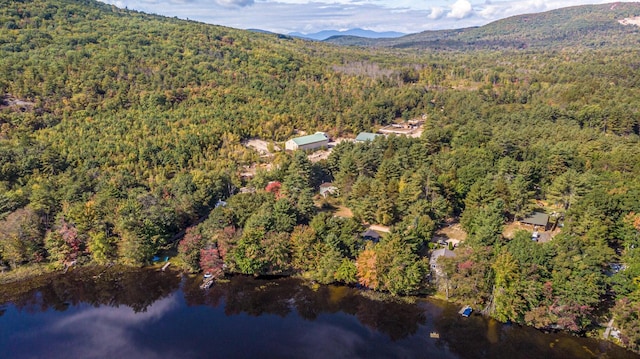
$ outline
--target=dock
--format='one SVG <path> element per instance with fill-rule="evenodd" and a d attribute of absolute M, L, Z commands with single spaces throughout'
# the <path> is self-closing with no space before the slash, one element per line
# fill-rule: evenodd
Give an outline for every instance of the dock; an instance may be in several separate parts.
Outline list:
<path fill-rule="evenodd" d="M 614 320 L 613 316 L 607 324 L 606 329 L 603 335 L 603 337 L 605 340 L 608 339 L 609 336 L 612 330 L 613 325 L 614 321 Z"/>
<path fill-rule="evenodd" d="M 203 278 L 203 282 L 200 286 L 201 289 L 206 290 L 204 289 L 209 289 L 213 284 L 215 280 L 213 277 Z"/>

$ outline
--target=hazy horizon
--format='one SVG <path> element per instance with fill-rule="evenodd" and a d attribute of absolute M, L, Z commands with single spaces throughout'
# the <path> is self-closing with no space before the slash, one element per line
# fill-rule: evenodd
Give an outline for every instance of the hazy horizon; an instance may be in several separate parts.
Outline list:
<path fill-rule="evenodd" d="M 326 30 L 335 30 L 342 31 L 357 28 L 379 32 L 389 32 L 414 33 L 430 30 L 455 29 L 483 25 L 501 19 L 517 15 L 542 12 L 569 6 L 610 3 L 612 1 L 572 0 L 509 0 L 503 1 L 479 0 L 458 0 L 454 1 L 440 0 L 431 1 L 389 0 L 318 0 L 314 1 L 298 0 L 102 0 L 103 2 L 120 7 L 149 13 L 198 21 L 241 29 L 256 29 L 285 34 L 293 32 L 308 34 Z"/>

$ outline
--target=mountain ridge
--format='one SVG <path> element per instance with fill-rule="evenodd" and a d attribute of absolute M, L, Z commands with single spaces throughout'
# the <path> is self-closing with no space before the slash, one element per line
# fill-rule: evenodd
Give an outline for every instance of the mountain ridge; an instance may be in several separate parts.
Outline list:
<path fill-rule="evenodd" d="M 299 32 L 294 32 L 288 33 L 289 36 L 322 41 L 335 36 L 355 36 L 365 38 L 395 38 L 407 35 L 406 33 L 391 31 L 378 32 L 359 28 L 352 28 L 354 29 L 342 30 L 323 30 L 318 32 L 306 34 Z"/>
<path fill-rule="evenodd" d="M 636 26 L 626 26 L 620 22 L 625 19 L 630 19 L 640 15 L 640 3 L 611 3 L 609 4 L 572 6 L 540 13 L 518 15 L 498 20 L 483 26 L 448 30 L 425 31 L 393 39 L 370 39 L 351 36 L 335 36 L 324 41 L 340 45 L 354 46 L 446 50 L 502 49 L 508 48 L 519 49 L 554 47 L 552 48 L 573 47 L 596 48 L 615 46 L 632 47 L 640 44 L 640 28 Z"/>

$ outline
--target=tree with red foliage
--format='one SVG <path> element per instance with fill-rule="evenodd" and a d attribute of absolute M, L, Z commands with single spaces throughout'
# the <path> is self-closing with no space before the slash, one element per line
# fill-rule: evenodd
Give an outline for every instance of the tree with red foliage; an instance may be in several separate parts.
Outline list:
<path fill-rule="evenodd" d="M 217 247 L 220 255 L 223 260 L 226 258 L 228 252 L 235 246 L 236 242 L 236 237 L 237 231 L 235 227 L 231 226 L 229 226 L 217 231 L 214 236 L 214 242 L 217 243 Z"/>
<path fill-rule="evenodd" d="M 56 262 L 61 265 L 76 261 L 81 255 L 85 253 L 86 243 L 83 237 L 79 235 L 76 226 L 62 218 L 59 222 L 56 229 L 47 233 L 45 240 L 45 245 L 50 258 L 54 262 Z"/>
<path fill-rule="evenodd" d="M 84 251 L 84 243 L 78 235 L 78 232 L 75 226 L 69 223 L 62 219 L 61 221 L 61 225 L 58 231 L 62 238 L 68 249 L 67 254 L 67 261 L 73 261 L 77 259 L 80 253 Z"/>
<path fill-rule="evenodd" d="M 202 235 L 193 227 L 188 227 L 184 237 L 180 242 L 178 246 L 178 253 L 179 257 L 191 272 L 197 272 L 199 269 L 200 255 L 200 251 L 203 246 Z"/>
<path fill-rule="evenodd" d="M 269 192 L 274 194 L 276 199 L 278 199 L 282 197 L 281 193 L 280 193 L 282 185 L 281 182 L 277 181 L 270 181 L 265 188 L 265 191 Z"/>
<path fill-rule="evenodd" d="M 450 297 L 460 302 L 471 303 L 475 305 L 484 305 L 490 296 L 491 292 L 491 284 L 488 278 L 488 274 L 491 269 L 488 258 L 489 254 L 488 248 L 476 248 L 464 247 L 456 250 L 456 257 L 448 264 L 449 270 L 449 280 L 446 287 L 449 291 Z"/>
<path fill-rule="evenodd" d="M 218 249 L 213 247 L 205 248 L 200 250 L 200 268 L 206 273 L 211 274 L 214 278 L 218 278 L 224 275 L 223 265 L 223 261 L 221 257 Z"/>

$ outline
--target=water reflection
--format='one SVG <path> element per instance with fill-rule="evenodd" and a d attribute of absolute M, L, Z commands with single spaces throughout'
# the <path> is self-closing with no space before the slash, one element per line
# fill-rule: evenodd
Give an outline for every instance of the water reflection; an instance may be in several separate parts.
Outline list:
<path fill-rule="evenodd" d="M 0 291 L 0 303 L 10 303 L 22 311 L 30 313 L 44 312 L 51 309 L 57 311 L 65 311 L 70 307 L 85 303 L 95 307 L 102 306 L 117 306 L 124 305 L 131 308 L 135 312 L 142 312 L 159 299 L 166 297 L 177 290 L 180 285 L 180 277 L 166 273 L 159 273 L 153 270 L 135 269 L 115 267 L 108 268 L 90 267 L 71 271 L 65 274 L 50 274 L 17 284 L 1 286 Z"/>
<path fill-rule="evenodd" d="M 331 286 L 312 286 L 295 279 L 262 280 L 249 277 L 234 277 L 230 281 L 218 283 L 205 292 L 199 288 L 200 278 L 184 278 L 179 275 L 148 270 L 127 271 L 117 268 L 105 270 L 96 268 L 45 277 L 17 285 L 0 287 L 0 356 L 14 358 L 30 357 L 65 358 L 117 357 L 124 358 L 366 358 L 594 358 L 639 358 L 633 354 L 609 343 L 559 334 L 546 335 L 532 329 L 506 325 L 478 316 L 463 318 L 456 313 L 458 308 L 442 302 L 421 300 L 415 303 L 375 300 L 352 288 Z M 430 332 L 438 332 L 440 339 L 430 339 Z"/>
<path fill-rule="evenodd" d="M 462 358 L 543 358 L 547 359 L 584 358 L 637 358 L 638 356 L 608 342 L 600 341 L 588 338 L 579 338 L 564 333 L 544 334 L 532 328 L 513 325 L 506 325 L 489 318 L 478 316 L 473 316 L 466 318 L 461 317 L 453 307 L 446 306 L 439 316 L 434 317 L 433 327 L 439 334 L 451 352 Z"/>
<path fill-rule="evenodd" d="M 369 299 L 357 291 L 346 287 L 326 286 L 312 287 L 292 278 L 284 278 L 277 280 L 258 280 L 248 277 L 238 277 L 227 283 L 220 283 L 205 291 L 199 290 L 197 280 L 188 281 L 183 287 L 186 303 L 190 305 L 204 305 L 217 306 L 224 302 L 225 314 L 234 315 L 244 313 L 254 316 L 269 314 L 284 317 L 295 311 L 301 318 L 312 321 L 322 314 L 341 312 L 355 316 L 361 324 L 387 335 L 394 341 L 415 334 L 426 319 L 423 309 L 414 304 L 400 301 L 384 301 Z"/>
<path fill-rule="evenodd" d="M 147 307 L 144 312 L 137 312 L 129 307 L 116 307 L 102 306 L 98 308 L 85 307 L 55 321 L 45 322 L 41 327 L 23 334 L 20 339 L 25 343 L 36 343 L 42 338 L 51 338 L 44 347 L 37 345 L 26 348 L 15 348 L 13 352 L 28 351 L 32 357 L 99 358 L 107 357 L 112 358 L 120 357 L 127 358 L 165 358 L 167 353 L 159 353 L 136 338 L 136 332 L 140 329 L 150 325 L 154 325 L 166 315 L 169 311 L 177 308 L 177 301 L 175 295 L 160 300 Z"/>

